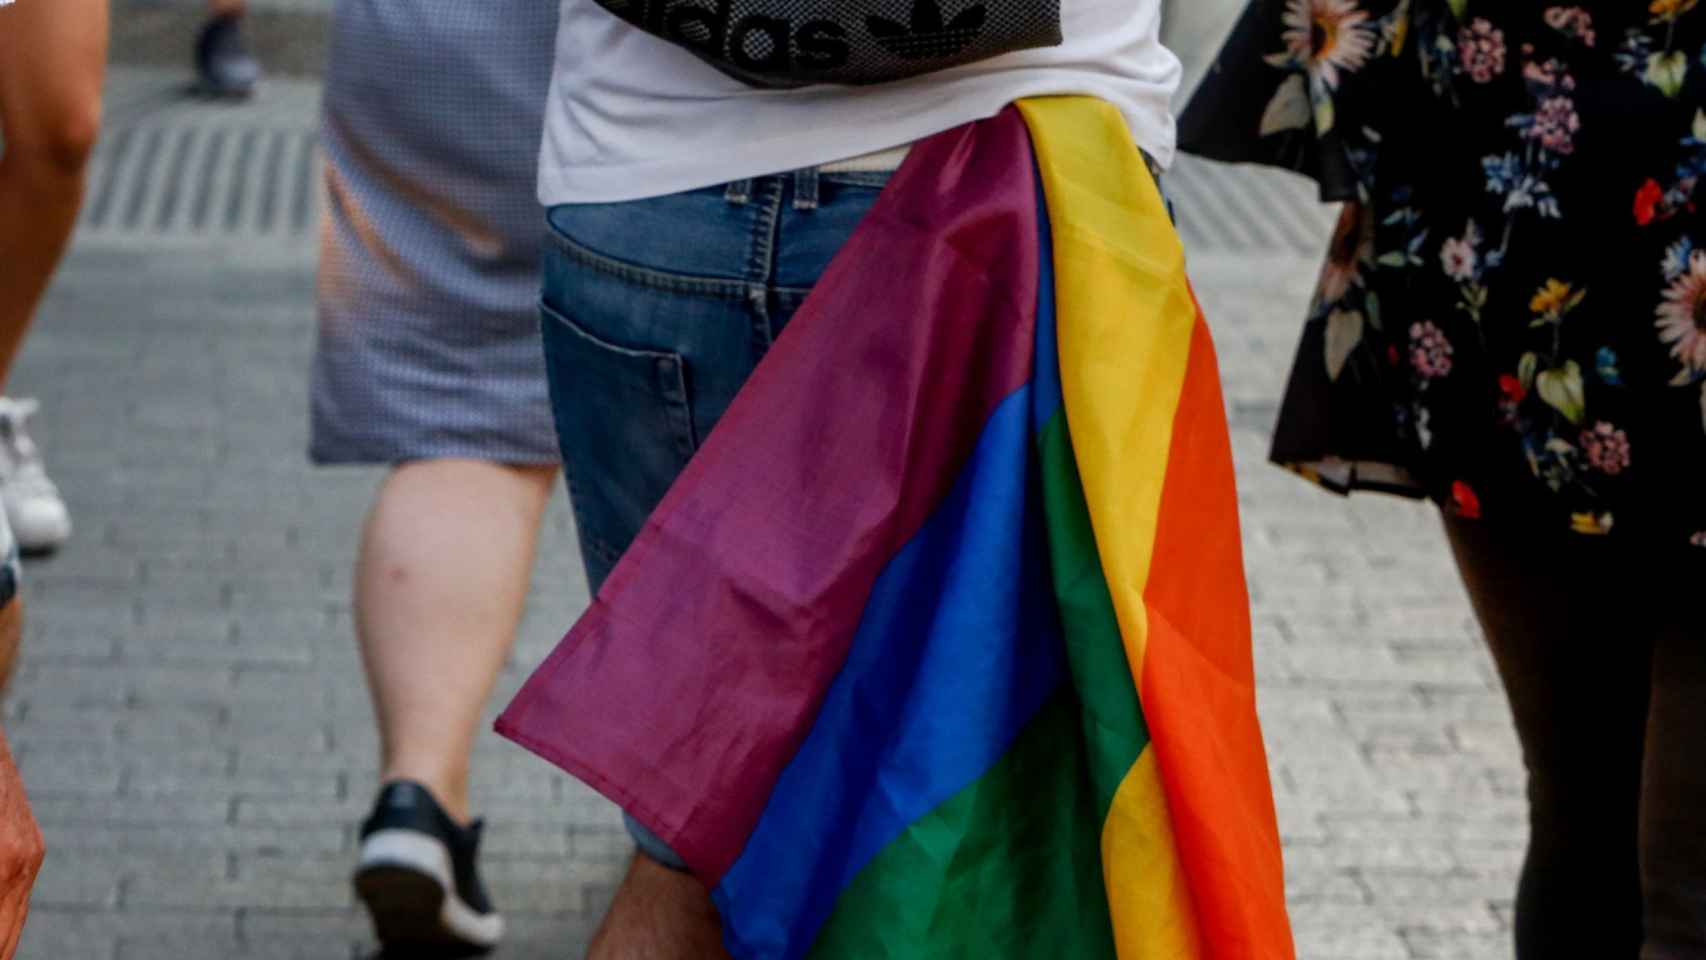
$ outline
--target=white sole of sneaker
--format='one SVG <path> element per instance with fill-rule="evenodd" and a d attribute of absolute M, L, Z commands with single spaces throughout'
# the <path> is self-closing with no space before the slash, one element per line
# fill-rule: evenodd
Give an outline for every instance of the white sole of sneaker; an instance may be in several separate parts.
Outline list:
<path fill-rule="evenodd" d="M 383 830 L 370 835 L 363 843 L 354 882 L 358 896 L 367 904 L 380 942 L 388 947 L 405 946 L 419 950 L 436 948 L 449 954 L 490 951 L 502 938 L 505 924 L 500 914 L 480 914 L 456 895 L 449 850 L 437 839 L 413 830 Z"/>
<path fill-rule="evenodd" d="M 69 540 L 72 534 L 72 526 L 68 515 L 61 514 L 54 517 L 9 517 L 8 521 L 20 552 L 26 555 L 37 556 L 55 552 Z"/>

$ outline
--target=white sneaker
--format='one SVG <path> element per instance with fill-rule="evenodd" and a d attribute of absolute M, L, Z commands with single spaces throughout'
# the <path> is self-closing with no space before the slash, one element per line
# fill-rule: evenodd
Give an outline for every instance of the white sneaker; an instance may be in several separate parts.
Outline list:
<path fill-rule="evenodd" d="M 49 551 L 62 545 L 72 533 L 68 509 L 57 488 L 47 475 L 40 453 L 28 431 L 28 420 L 40 409 L 37 400 L 0 397 L 0 501 L 19 547 L 25 552 Z"/>

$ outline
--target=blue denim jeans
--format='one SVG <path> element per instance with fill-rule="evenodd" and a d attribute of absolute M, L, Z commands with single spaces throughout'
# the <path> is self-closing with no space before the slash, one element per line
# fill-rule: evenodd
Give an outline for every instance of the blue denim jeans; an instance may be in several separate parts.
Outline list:
<path fill-rule="evenodd" d="M 823 173 L 810 169 L 657 198 L 613 204 L 562 205 L 546 212 L 551 232 L 543 267 L 542 326 L 552 404 L 589 584 L 596 591 L 848 237 L 870 209 L 889 175 L 880 173 Z M 629 829 L 644 852 L 668 866 L 683 866 L 667 846 L 630 818 Z"/>

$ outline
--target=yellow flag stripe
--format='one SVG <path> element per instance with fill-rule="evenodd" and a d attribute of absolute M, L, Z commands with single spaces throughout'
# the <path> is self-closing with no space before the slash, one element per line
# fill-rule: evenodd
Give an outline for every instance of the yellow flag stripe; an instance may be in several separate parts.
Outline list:
<path fill-rule="evenodd" d="M 1117 954 L 1121 960 L 1189 960 L 1204 955 L 1188 889 L 1173 839 L 1166 798 L 1153 745 L 1142 754 L 1121 785 L 1103 828 L 1102 847 L 1105 883 L 1109 894 Z"/>
<path fill-rule="evenodd" d="M 1187 370 L 1197 312 L 1186 278 L 1183 251 L 1159 191 L 1115 107 L 1089 97 L 1027 99 L 1019 104 L 1034 141 L 1053 233 L 1060 362 L 1065 409 L 1103 567 L 1114 603 L 1135 687 L 1140 689 L 1150 628 L 1145 601 L 1175 416 Z M 1191 960 L 1204 955 L 1153 746 L 1149 747 L 1121 785 L 1103 830 L 1104 866 L 1119 955 L 1123 960 Z"/>

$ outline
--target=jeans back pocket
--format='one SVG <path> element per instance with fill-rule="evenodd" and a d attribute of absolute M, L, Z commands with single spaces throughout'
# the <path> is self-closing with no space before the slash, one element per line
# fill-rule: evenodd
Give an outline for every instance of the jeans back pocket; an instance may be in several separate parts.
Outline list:
<path fill-rule="evenodd" d="M 541 301 L 542 331 L 552 404 L 590 586 L 595 592 L 692 456 L 696 446 L 684 361 L 678 353 L 622 346 L 595 336 L 549 303 Z"/>

